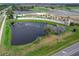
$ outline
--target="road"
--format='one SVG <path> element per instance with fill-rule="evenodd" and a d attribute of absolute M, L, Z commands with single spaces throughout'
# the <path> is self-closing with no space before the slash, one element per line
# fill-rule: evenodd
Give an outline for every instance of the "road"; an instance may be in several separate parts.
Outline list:
<path fill-rule="evenodd" d="M 75 52 L 77 53 L 72 54 L 72 56 L 79 56 L 79 51 Z"/>
<path fill-rule="evenodd" d="M 6 12 L 8 9 L 12 7 L 13 6 L 10 6 L 0 11 L 0 14 L 2 12 Z"/>
<path fill-rule="evenodd" d="M 53 55 L 56 56 L 68 56 L 75 55 L 73 56 L 78 55 L 79 57 L 79 42 L 77 43 L 72 45 L 60 51 Z"/>

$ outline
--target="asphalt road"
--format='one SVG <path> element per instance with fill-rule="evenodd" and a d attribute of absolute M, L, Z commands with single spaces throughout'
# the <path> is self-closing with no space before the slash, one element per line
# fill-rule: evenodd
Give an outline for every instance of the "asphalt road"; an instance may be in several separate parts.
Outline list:
<path fill-rule="evenodd" d="M 71 55 L 72 56 L 79 56 L 79 51 L 77 51 L 77 52 Z"/>
<path fill-rule="evenodd" d="M 73 45 L 66 48 L 60 51 L 53 55 L 56 56 L 79 56 L 79 42 L 75 44 L 73 44 Z"/>

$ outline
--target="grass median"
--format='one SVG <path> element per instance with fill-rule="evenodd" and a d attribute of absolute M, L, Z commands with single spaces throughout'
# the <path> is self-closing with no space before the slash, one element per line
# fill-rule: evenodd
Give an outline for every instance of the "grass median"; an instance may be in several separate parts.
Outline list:
<path fill-rule="evenodd" d="M 2 43 L 3 47 L 4 47 L 8 48 L 11 47 L 11 32 L 10 21 L 11 20 L 7 19 L 4 26 L 3 32 Z"/>

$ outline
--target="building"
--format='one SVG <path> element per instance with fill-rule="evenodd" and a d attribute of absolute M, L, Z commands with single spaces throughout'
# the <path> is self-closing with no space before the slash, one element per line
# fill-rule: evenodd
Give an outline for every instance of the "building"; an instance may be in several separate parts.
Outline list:
<path fill-rule="evenodd" d="M 46 20 L 55 22 L 67 25 L 70 25 L 71 22 L 75 23 L 79 23 L 79 13 L 72 12 L 68 11 L 60 10 L 53 10 L 45 12 L 41 12 L 29 11 L 14 11 L 14 18 L 17 19 L 15 18 L 19 19 L 23 18 L 22 19 L 26 18 L 25 19 L 28 17 L 30 17 L 29 20 L 32 16 L 32 18 L 40 18 L 45 20 L 46 18 Z"/>

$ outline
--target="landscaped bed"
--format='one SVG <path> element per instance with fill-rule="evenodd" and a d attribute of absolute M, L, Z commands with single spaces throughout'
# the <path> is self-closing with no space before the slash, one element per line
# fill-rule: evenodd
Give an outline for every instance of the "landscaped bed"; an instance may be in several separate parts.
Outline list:
<path fill-rule="evenodd" d="M 2 41 L 2 47 L 1 45 L 2 50 L 1 48 L 2 51 L 0 51 L 0 55 L 30 55 L 28 56 L 32 55 L 36 55 L 34 56 L 39 55 L 37 56 L 44 55 L 52 55 L 57 52 L 64 48 L 65 48 L 79 41 L 79 26 L 77 26 L 77 31 L 76 32 L 72 32 L 72 27 L 70 26 L 67 27 L 68 30 L 59 36 L 55 35 L 56 34 L 51 34 L 37 38 L 36 40 L 31 43 L 30 43 L 23 45 L 15 46 L 17 45 L 11 45 L 11 36 L 12 38 L 11 34 L 12 32 L 11 31 L 11 27 L 9 26 L 11 26 L 10 22 L 12 22 L 8 19 L 7 18 L 6 23 L 4 29 Z M 36 20 L 38 21 L 34 20 L 26 20 L 28 21 L 24 20 L 16 20 L 15 24 L 17 22 L 44 22 L 50 24 L 57 24 L 55 23 L 44 21 Z M 59 24 L 62 26 L 65 26 L 63 25 Z"/>

